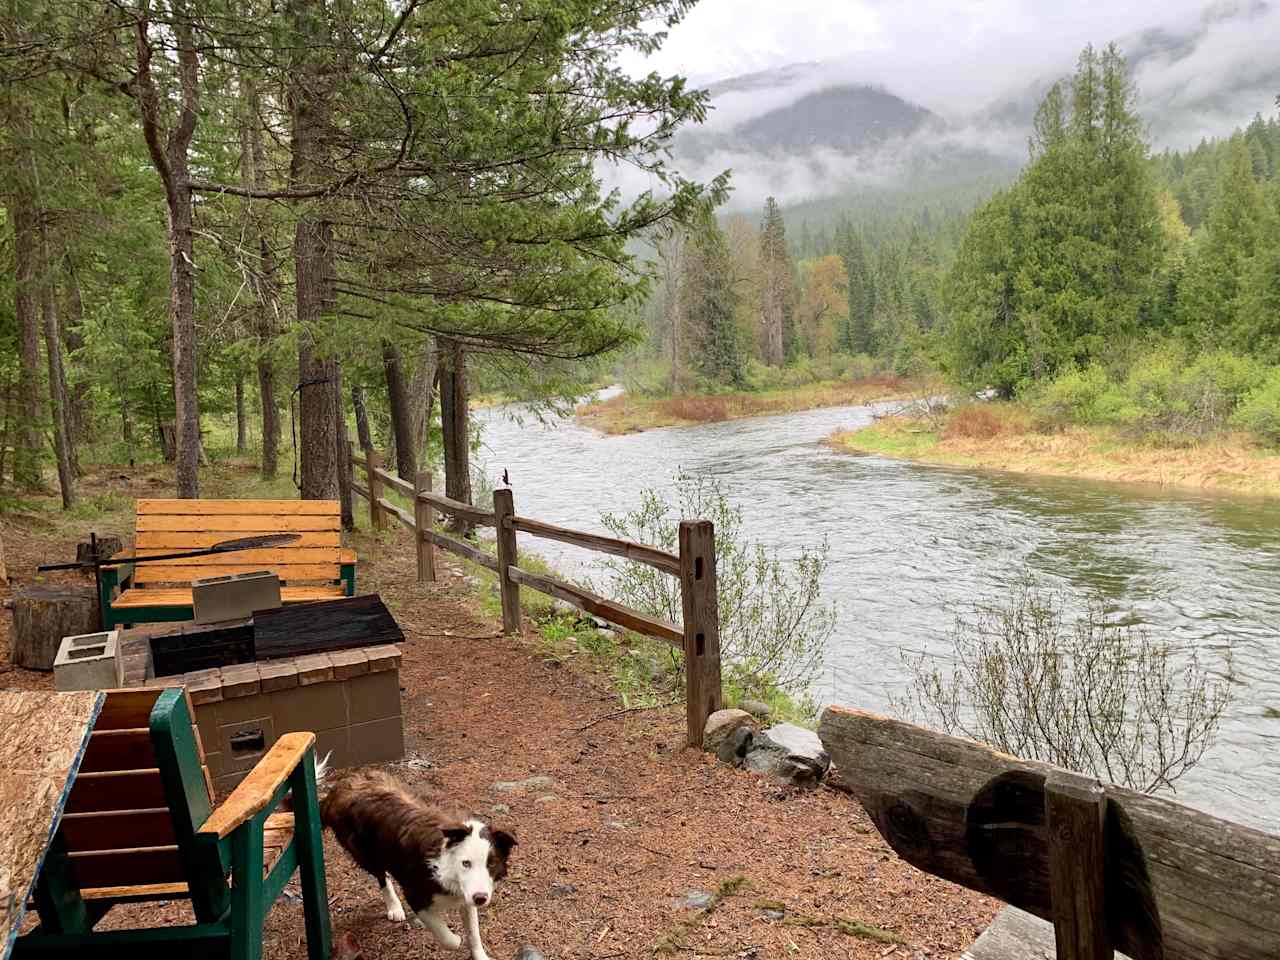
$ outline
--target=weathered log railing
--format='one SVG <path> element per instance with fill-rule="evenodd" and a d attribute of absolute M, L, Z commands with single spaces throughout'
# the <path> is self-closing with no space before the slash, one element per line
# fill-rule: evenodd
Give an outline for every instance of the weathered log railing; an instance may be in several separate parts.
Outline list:
<path fill-rule="evenodd" d="M 679 529 L 679 555 L 645 544 L 574 530 L 516 515 L 511 489 L 495 490 L 492 513 L 432 492 L 430 472 L 418 472 L 412 485 L 385 468 L 378 454 L 370 449 L 360 454 L 353 445 L 351 463 L 365 469 L 366 485 L 351 482 L 353 491 L 368 502 L 372 528 L 382 530 L 391 516 L 415 534 L 418 582 L 435 581 L 435 547 L 457 554 L 497 574 L 505 633 L 521 630 L 520 586 L 529 587 L 630 631 L 669 642 L 685 653 L 687 736 L 689 745 L 701 746 L 707 716 L 721 708 L 722 693 L 713 524 L 708 521 L 683 521 Z M 677 625 L 591 593 L 582 587 L 519 567 L 517 533 L 558 541 L 652 566 L 680 580 L 684 624 Z M 440 532 L 435 526 L 436 511 L 496 530 L 496 557 L 459 538 Z M 411 512 L 391 503 L 384 494 L 388 486 L 407 498 L 413 506 Z"/>
<path fill-rule="evenodd" d="M 1102 960 L 1118 950 L 1137 960 L 1270 960 L 1280 957 L 1280 837 L 1216 818 L 1172 802 L 1088 779 L 1046 764 L 1019 760 L 981 745 L 859 710 L 832 706 L 824 712 L 818 733 L 842 776 L 886 840 L 900 856 L 922 870 L 991 895 L 1054 924 L 1057 960 Z M 1027 948 L 1029 939 L 1041 936 L 1026 917 L 1008 909 L 966 956 L 988 958 L 1041 956 Z"/>

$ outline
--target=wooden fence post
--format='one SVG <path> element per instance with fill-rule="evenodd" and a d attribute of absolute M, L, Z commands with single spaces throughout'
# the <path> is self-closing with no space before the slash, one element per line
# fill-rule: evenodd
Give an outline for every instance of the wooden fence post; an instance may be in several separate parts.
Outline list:
<path fill-rule="evenodd" d="M 434 582 L 436 578 L 434 559 L 434 544 L 424 533 L 433 530 L 434 521 L 432 505 L 417 495 L 423 492 L 430 492 L 432 485 L 432 475 L 430 471 L 418 471 L 415 476 L 414 488 L 415 492 L 414 502 L 415 534 L 417 557 L 417 582 Z"/>
<path fill-rule="evenodd" d="M 1058 960 L 1111 960 L 1114 956 L 1107 919 L 1105 878 L 1106 864 L 1105 841 L 1106 793 L 1097 781 L 1062 770 L 1051 774 L 1045 780 L 1044 795 L 1048 848 L 1050 891 Z"/>
<path fill-rule="evenodd" d="M 518 566 L 517 533 L 511 521 L 514 516 L 513 493 L 508 487 L 495 490 L 493 495 L 495 518 L 498 570 L 504 634 L 519 633 L 521 625 L 521 613 L 519 585 L 507 575 L 508 566 Z"/>
<path fill-rule="evenodd" d="M 701 746 L 707 717 L 721 708 L 722 698 L 718 606 L 716 579 L 714 526 L 709 520 L 687 521 L 681 521 L 679 532 L 680 578 L 682 600 L 687 702 L 687 741 L 690 746 Z"/>
<path fill-rule="evenodd" d="M 385 518 L 377 501 L 383 496 L 382 481 L 375 471 L 383 465 L 380 455 L 371 448 L 366 451 L 366 460 L 369 497 L 371 527 L 375 530 L 382 530 L 385 525 Z"/>

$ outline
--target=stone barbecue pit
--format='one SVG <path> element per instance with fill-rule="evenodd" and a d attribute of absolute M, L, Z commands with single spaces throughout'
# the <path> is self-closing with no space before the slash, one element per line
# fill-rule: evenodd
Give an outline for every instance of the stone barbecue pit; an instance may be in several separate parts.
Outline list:
<path fill-rule="evenodd" d="M 120 649 L 125 687 L 170 683 L 187 687 L 214 787 L 220 794 L 235 786 L 284 732 L 315 731 L 317 760 L 331 753 L 330 765 L 338 768 L 404 759 L 404 740 L 400 690 L 401 648 L 392 643 L 208 668 L 169 676 L 155 676 L 151 642 L 157 636 L 185 630 L 180 624 L 159 624 L 136 627 L 121 633 Z"/>

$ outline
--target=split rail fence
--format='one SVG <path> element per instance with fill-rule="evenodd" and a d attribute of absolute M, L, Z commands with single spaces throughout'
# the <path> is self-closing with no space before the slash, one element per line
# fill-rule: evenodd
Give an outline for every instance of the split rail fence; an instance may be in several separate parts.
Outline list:
<path fill-rule="evenodd" d="M 699 519 L 680 522 L 678 555 L 650 545 L 571 529 L 516 515 L 511 489 L 494 490 L 494 511 L 486 511 L 433 492 L 430 472 L 418 472 L 412 485 L 386 468 L 376 450 L 360 451 L 352 444 L 351 464 L 364 468 L 366 483 L 362 486 L 352 478 L 351 489 L 368 503 L 371 527 L 383 530 L 391 516 L 415 534 L 418 582 L 435 581 L 435 548 L 443 549 L 495 572 L 499 584 L 504 633 L 519 633 L 521 622 L 520 587 L 528 587 L 627 630 L 667 642 L 684 651 L 685 664 L 687 736 L 689 745 L 701 746 L 707 717 L 722 706 L 721 672 L 713 523 Z M 517 533 L 566 543 L 650 566 L 679 579 L 682 601 L 683 625 L 677 625 L 610 600 L 554 577 L 520 568 Z M 436 529 L 436 511 L 458 518 L 468 524 L 496 529 L 496 557 L 466 541 Z M 410 500 L 412 513 L 391 503 L 384 494 L 389 486 Z"/>

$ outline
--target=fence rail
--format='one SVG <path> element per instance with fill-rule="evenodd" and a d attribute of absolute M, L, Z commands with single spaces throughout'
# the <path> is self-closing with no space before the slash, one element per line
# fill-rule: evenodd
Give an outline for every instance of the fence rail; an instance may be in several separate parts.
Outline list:
<path fill-rule="evenodd" d="M 505 633 L 519 632 L 521 621 L 519 592 L 521 585 L 558 599 L 627 630 L 674 644 L 685 652 L 688 744 L 701 747 L 707 717 L 722 706 L 722 692 L 716 584 L 714 528 L 710 521 L 682 521 L 678 555 L 646 544 L 567 528 L 515 514 L 512 490 L 502 488 L 494 492 L 495 510 L 486 511 L 431 491 L 431 474 L 420 471 L 412 484 L 387 469 L 376 451 L 367 449 L 361 456 L 353 443 L 350 463 L 365 469 L 366 486 L 351 481 L 351 489 L 369 504 L 371 527 L 384 530 L 390 517 L 414 533 L 420 582 L 435 581 L 435 548 L 443 549 L 497 573 Z M 610 600 L 562 580 L 523 569 L 518 564 L 517 533 L 556 541 L 650 565 L 680 580 L 683 625 L 677 625 Z M 466 541 L 436 530 L 436 511 L 473 526 L 493 527 L 497 535 L 497 557 Z M 412 513 L 389 501 L 383 494 L 389 487 L 411 500 Z"/>

